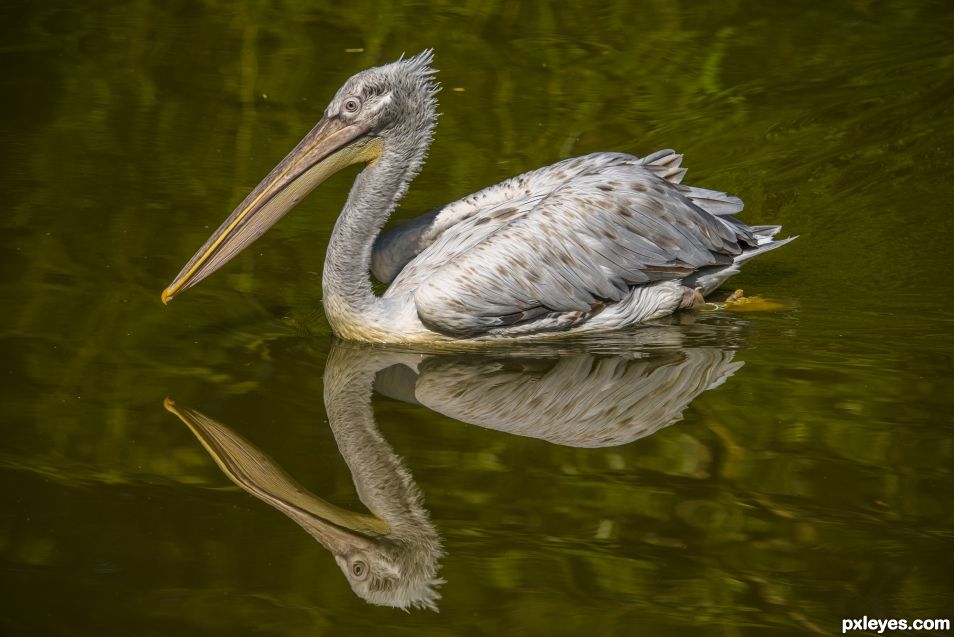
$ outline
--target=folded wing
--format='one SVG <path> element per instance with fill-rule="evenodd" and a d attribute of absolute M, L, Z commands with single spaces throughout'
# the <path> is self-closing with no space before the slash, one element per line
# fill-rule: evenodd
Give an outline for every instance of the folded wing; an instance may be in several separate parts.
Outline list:
<path fill-rule="evenodd" d="M 629 160 L 616 160 L 566 177 L 553 188 L 531 187 L 509 199 L 475 211 L 445 230 L 403 269 L 386 295 L 412 293 L 421 320 L 432 329 L 458 336 L 474 335 L 510 325 L 552 319 L 556 315 L 585 316 L 624 298 L 632 286 L 686 277 L 703 268 L 731 264 L 744 248 L 758 244 L 750 229 L 730 215 L 733 199 L 717 193 L 679 185 L 672 177 L 634 157 L 615 155 Z M 704 210 L 692 196 L 707 197 L 723 207 L 716 215 Z"/>

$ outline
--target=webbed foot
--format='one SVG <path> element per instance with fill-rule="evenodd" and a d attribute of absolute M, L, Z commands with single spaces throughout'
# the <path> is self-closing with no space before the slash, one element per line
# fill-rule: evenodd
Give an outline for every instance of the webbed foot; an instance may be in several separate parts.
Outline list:
<path fill-rule="evenodd" d="M 743 302 L 747 300 L 742 289 L 737 289 L 726 298 L 725 302 L 727 305 L 733 303 Z"/>
<path fill-rule="evenodd" d="M 767 300 L 757 295 L 749 297 L 744 296 L 743 290 L 739 289 L 729 295 L 724 304 L 724 308 L 731 311 L 746 312 L 776 311 L 785 308 L 783 304 L 775 301 Z"/>

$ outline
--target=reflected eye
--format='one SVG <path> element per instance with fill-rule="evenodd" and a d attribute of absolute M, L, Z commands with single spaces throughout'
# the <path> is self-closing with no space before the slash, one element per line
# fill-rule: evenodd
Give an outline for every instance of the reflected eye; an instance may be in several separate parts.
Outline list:
<path fill-rule="evenodd" d="M 367 578 L 369 570 L 366 563 L 361 560 L 353 560 L 350 566 L 352 576 L 358 580 L 363 580 Z"/>
<path fill-rule="evenodd" d="M 360 99 L 356 97 L 348 97 L 343 103 L 343 110 L 347 113 L 352 114 L 358 112 L 360 109 L 362 104 Z"/>

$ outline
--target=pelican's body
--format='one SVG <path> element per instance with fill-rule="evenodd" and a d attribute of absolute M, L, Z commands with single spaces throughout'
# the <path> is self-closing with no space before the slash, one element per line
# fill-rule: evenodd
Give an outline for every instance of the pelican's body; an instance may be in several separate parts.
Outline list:
<path fill-rule="evenodd" d="M 642 158 L 616 153 L 598 153 L 570 159 L 515 177 L 423 215 L 378 238 L 378 234 L 424 161 L 436 119 L 435 84 L 428 51 L 418 56 L 358 73 L 341 88 L 320 122 L 235 211 L 162 294 L 165 301 L 208 275 L 250 243 L 331 173 L 350 163 L 366 162 L 335 225 L 326 256 L 323 280 L 325 313 L 336 334 L 347 339 L 376 342 L 432 342 L 537 336 L 614 329 L 654 319 L 697 305 L 747 259 L 788 242 L 772 240 L 779 226 L 749 227 L 732 216 L 743 208 L 740 200 L 727 194 L 682 185 L 681 156 L 667 149 Z M 390 286 L 382 297 L 373 294 L 370 272 Z"/>

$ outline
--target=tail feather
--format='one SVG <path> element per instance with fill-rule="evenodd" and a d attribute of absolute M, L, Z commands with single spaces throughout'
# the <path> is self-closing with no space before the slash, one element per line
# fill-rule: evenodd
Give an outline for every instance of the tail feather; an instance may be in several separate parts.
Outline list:
<path fill-rule="evenodd" d="M 665 149 L 653 153 L 642 159 L 640 163 L 659 177 L 679 186 L 680 191 L 702 209 L 716 216 L 725 216 L 740 212 L 743 208 L 743 202 L 737 197 L 718 191 L 680 184 L 688 169 L 680 166 L 684 156 L 670 149 Z"/>
<path fill-rule="evenodd" d="M 758 245 L 752 248 L 746 249 L 734 259 L 734 264 L 741 264 L 759 255 L 782 246 L 797 238 L 797 235 L 778 240 L 771 239 L 782 227 L 774 225 L 772 234 L 762 234 L 758 232 L 754 233 L 758 241 Z"/>
<path fill-rule="evenodd" d="M 756 246 L 744 249 L 740 254 L 735 257 L 732 263 L 724 266 L 715 266 L 701 269 L 683 280 L 683 285 L 693 288 L 698 288 L 704 297 L 716 289 L 725 281 L 732 276 L 739 273 L 742 265 L 747 261 L 757 256 L 782 246 L 797 238 L 798 235 L 779 240 L 771 239 L 781 228 L 780 226 L 757 226 L 752 228 L 753 232 L 758 242 Z"/>
<path fill-rule="evenodd" d="M 679 184 L 686 173 L 686 169 L 680 167 L 683 157 L 683 155 L 677 153 L 671 149 L 665 149 L 653 153 L 642 159 L 641 162 L 645 167 L 661 178 L 675 184 Z"/>
<path fill-rule="evenodd" d="M 756 238 L 759 245 L 771 240 L 777 233 L 781 231 L 782 226 L 778 225 L 762 225 L 758 226 L 750 226 L 750 230 Z"/>
<path fill-rule="evenodd" d="M 735 214 L 743 210 L 744 204 L 740 198 L 718 191 L 688 186 L 681 186 L 680 190 L 693 201 L 693 203 L 711 214 L 718 216 L 726 216 Z"/>
<path fill-rule="evenodd" d="M 780 225 L 748 226 L 733 216 L 743 210 L 744 205 L 741 199 L 724 192 L 680 184 L 687 170 L 681 167 L 683 156 L 670 148 L 651 153 L 638 162 L 659 177 L 677 185 L 679 191 L 701 209 L 719 218 L 721 222 L 736 232 L 743 247 L 742 252 L 733 258 L 732 263 L 704 268 L 683 279 L 683 284 L 691 288 L 697 288 L 706 296 L 720 286 L 726 279 L 739 272 L 742 264 L 755 257 L 793 241 L 797 236 L 777 240 L 773 238 L 782 230 Z"/>

